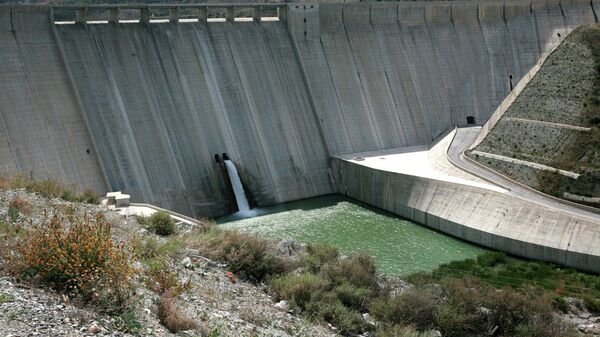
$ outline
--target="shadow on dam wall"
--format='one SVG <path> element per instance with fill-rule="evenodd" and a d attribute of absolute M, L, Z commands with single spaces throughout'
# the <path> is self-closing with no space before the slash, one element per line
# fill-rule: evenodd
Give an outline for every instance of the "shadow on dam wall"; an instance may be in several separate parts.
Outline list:
<path fill-rule="evenodd" d="M 197 217 L 223 215 L 228 208 L 223 179 L 212 155 L 227 151 L 259 206 L 336 192 L 329 175 L 329 155 L 426 144 L 456 125 L 466 124 L 466 116 L 474 116 L 477 124 L 483 124 L 510 90 L 510 75 L 516 83 L 539 59 L 577 25 L 596 21 L 591 1 L 478 1 L 323 4 L 288 4 L 285 20 L 269 22 L 53 25 L 50 7 L 0 7 L 0 171 L 36 171 L 102 192 L 109 189 L 128 191 L 134 200 L 152 203 Z"/>

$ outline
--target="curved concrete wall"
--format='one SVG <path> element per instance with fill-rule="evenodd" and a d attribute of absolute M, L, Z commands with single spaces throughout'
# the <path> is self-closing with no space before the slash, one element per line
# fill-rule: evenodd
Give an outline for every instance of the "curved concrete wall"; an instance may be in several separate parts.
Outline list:
<path fill-rule="evenodd" d="M 341 193 L 459 238 L 487 247 L 527 258 L 547 261 L 596 273 L 600 273 L 600 230 L 596 222 L 589 219 L 560 212 L 502 193 L 467 185 L 449 183 L 441 181 L 374 169 L 336 158 L 332 164 L 337 189 Z"/>
<path fill-rule="evenodd" d="M 218 216 L 228 209 L 222 177 L 213 154 L 227 152 L 236 163 L 243 179 L 260 206 L 335 192 L 328 174 L 328 155 L 428 144 L 455 125 L 466 124 L 466 116 L 475 116 L 477 124 L 483 124 L 510 90 L 510 74 L 515 84 L 540 58 L 578 24 L 596 21 L 590 1 L 526 0 L 490 1 L 479 1 L 321 4 L 289 4 L 285 22 L 186 23 L 93 25 L 64 25 L 52 27 L 49 7 L 0 8 L 0 44 L 5 47 L 0 52 L 0 158 L 3 171 L 43 171 L 57 178 L 101 190 L 125 190 L 137 201 L 152 203 L 194 216 Z"/>

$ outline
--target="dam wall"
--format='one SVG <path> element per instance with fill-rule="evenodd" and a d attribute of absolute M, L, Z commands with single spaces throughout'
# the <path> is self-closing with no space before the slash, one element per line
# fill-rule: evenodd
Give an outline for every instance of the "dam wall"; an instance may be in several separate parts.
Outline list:
<path fill-rule="evenodd" d="M 100 194 L 107 189 L 106 182 L 97 153 L 85 121 L 85 117 L 52 32 L 53 23 L 48 19 L 49 8 L 0 8 L 0 174 L 11 174 L 20 172 L 40 178 L 52 178 L 94 190 Z"/>
<path fill-rule="evenodd" d="M 242 178 L 258 205 L 269 205 L 333 192 L 328 173 L 327 155 L 321 141 L 301 75 L 284 22 L 255 23 L 251 22 L 192 24 L 67 25 L 57 26 L 57 35 L 89 119 L 91 132 L 98 144 L 98 151 L 105 160 L 111 188 L 124 190 L 144 201 L 180 212 L 200 216 L 224 214 L 228 208 L 220 167 L 215 163 L 214 154 L 226 153 L 236 164 Z"/>
<path fill-rule="evenodd" d="M 309 90 L 331 154 L 349 153 L 425 144 L 429 143 L 453 127 L 467 124 L 467 116 L 473 116 L 475 124 L 483 124 L 520 78 L 525 75 L 541 56 L 555 46 L 577 25 L 596 22 L 590 1 L 531 1 L 511 0 L 503 2 L 491 1 L 441 1 L 323 4 L 290 4 L 288 16 L 290 31 L 299 54 L 299 60 L 306 75 Z"/>
<path fill-rule="evenodd" d="M 223 22 L 178 22 L 178 14 L 165 23 L 153 23 L 143 16 L 140 23 L 115 23 L 99 24 L 88 24 L 78 8 L 77 24 L 55 25 L 51 7 L 0 7 L 0 44 L 7 47 L 0 50 L 0 156 L 3 171 L 41 170 L 58 179 L 101 190 L 121 190 L 132 195 L 134 201 L 151 203 L 196 217 L 222 215 L 228 211 L 226 187 L 214 154 L 226 153 L 236 163 L 242 179 L 257 205 L 267 205 L 335 192 L 329 162 L 332 155 L 427 144 L 456 125 L 465 125 L 469 116 L 481 126 L 523 75 L 576 25 L 597 21 L 590 1 L 528 0 L 478 1 L 366 3 L 291 3 L 279 8 L 279 21 L 260 21 L 256 16 L 245 22 L 235 21 L 232 6 Z"/>
<path fill-rule="evenodd" d="M 480 245 L 527 258 L 551 262 L 596 273 L 600 273 L 600 232 L 597 221 L 548 208 L 507 194 L 482 188 L 375 169 L 345 160 L 334 158 L 332 164 L 337 189 L 340 193 L 422 224 L 431 228 Z"/>

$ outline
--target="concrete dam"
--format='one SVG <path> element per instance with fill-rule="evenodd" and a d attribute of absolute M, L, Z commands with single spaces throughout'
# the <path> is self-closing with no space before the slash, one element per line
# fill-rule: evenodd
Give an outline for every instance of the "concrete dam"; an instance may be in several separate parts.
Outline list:
<path fill-rule="evenodd" d="M 511 0 L 503 1 L 435 1 L 319 4 L 315 3 L 209 5 L 135 5 L 61 8 L 46 6 L 1 6 L 0 14 L 0 174 L 26 172 L 51 177 L 97 191 L 123 190 L 136 201 L 150 203 L 196 217 L 223 215 L 230 210 L 227 187 L 214 154 L 228 153 L 255 205 L 269 205 L 321 195 L 341 192 L 388 210 L 373 193 L 366 197 L 347 184 L 372 184 L 381 188 L 376 173 L 345 167 L 339 156 L 353 153 L 429 145 L 457 126 L 483 125 L 515 85 L 577 25 L 596 22 L 600 1 L 558 0 Z M 597 218 L 591 222 L 596 228 L 576 256 L 565 253 L 565 242 L 536 243 L 536 254 L 505 247 L 452 230 L 438 229 L 481 244 L 522 255 L 598 271 L 600 233 Z M 91 9 L 104 9 L 111 15 L 104 21 L 92 21 L 88 16 Z M 72 10 L 75 23 L 58 21 L 55 11 Z M 392 211 L 430 226 L 427 215 Z M 409 204 L 415 183 L 397 184 Z M 119 10 L 139 11 L 138 20 L 119 20 Z M 154 20 L 153 9 L 169 9 L 169 19 Z M 206 16 L 215 6 L 226 12 L 221 21 Z M 465 186 L 453 191 L 451 187 L 438 197 L 447 200 Z M 263 17 L 263 9 L 277 11 L 277 17 Z M 251 9 L 251 16 L 242 18 L 239 9 Z M 579 225 L 582 220 L 574 216 L 568 220 Z M 182 8 L 194 14 L 184 18 Z"/>

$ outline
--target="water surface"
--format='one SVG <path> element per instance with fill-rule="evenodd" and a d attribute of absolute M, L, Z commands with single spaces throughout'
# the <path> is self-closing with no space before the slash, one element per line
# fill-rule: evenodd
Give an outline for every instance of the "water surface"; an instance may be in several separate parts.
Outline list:
<path fill-rule="evenodd" d="M 338 247 L 343 254 L 360 252 L 373 256 L 382 273 L 393 275 L 403 275 L 418 271 L 431 271 L 441 264 L 455 260 L 471 258 L 483 253 L 484 249 L 363 204 L 352 199 L 345 198 L 339 195 L 331 195 L 262 208 L 254 209 L 248 212 L 231 215 L 217 220 L 225 229 L 236 229 L 250 232 L 269 239 L 292 239 L 306 243 L 325 243 Z"/>

